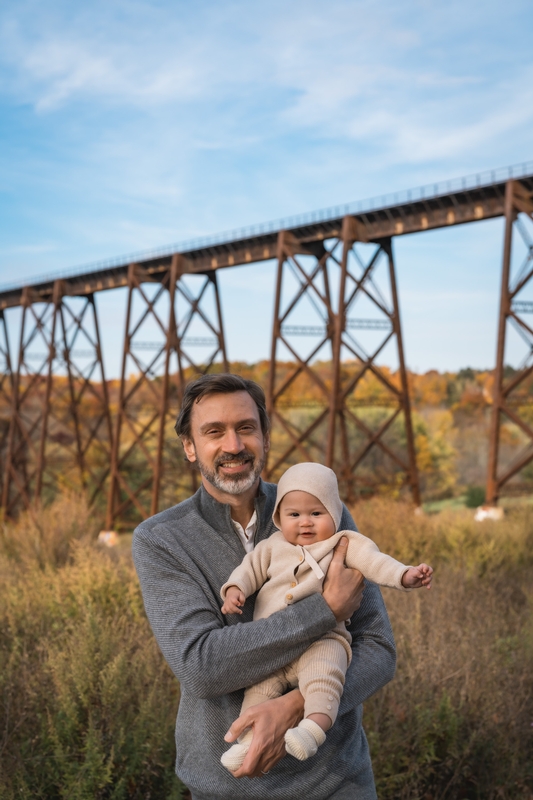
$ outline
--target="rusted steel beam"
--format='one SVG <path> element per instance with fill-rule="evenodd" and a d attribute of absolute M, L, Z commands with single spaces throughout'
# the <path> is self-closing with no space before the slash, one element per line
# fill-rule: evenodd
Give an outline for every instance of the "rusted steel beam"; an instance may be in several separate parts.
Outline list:
<path fill-rule="evenodd" d="M 392 246 L 392 240 L 388 240 L 383 245 L 388 259 L 390 283 L 393 305 L 393 329 L 396 337 L 400 378 L 401 396 L 400 405 L 403 411 L 409 467 L 408 475 L 412 496 L 416 506 L 420 506 L 421 502 L 419 479 L 416 459 L 414 435 L 412 423 L 411 408 L 407 372 L 405 362 L 399 302 L 397 288 Z"/>
<path fill-rule="evenodd" d="M 166 331 L 165 354 L 165 361 L 162 382 L 159 412 L 160 420 L 157 438 L 157 446 L 155 458 L 151 504 L 151 516 L 158 512 L 158 504 L 161 481 L 161 475 L 165 427 L 164 423 L 168 410 L 168 401 L 170 374 L 170 363 L 172 351 L 177 349 L 175 309 L 175 294 L 176 286 L 179 276 L 179 258 L 176 254 L 172 260 L 170 269 L 168 290 L 169 296 L 169 309 L 168 326 Z"/>
<path fill-rule="evenodd" d="M 533 438 L 532 431 L 526 420 L 521 418 L 518 412 L 521 406 L 531 405 L 528 393 L 533 372 L 533 333 L 531 328 L 520 315 L 529 311 L 529 302 L 516 300 L 517 296 L 529 283 L 533 277 L 533 239 L 527 235 L 524 225 L 533 221 L 533 189 L 527 190 L 521 182 L 511 180 L 506 183 L 505 198 L 505 226 L 502 267 L 496 360 L 494 376 L 492 416 L 491 420 L 486 497 L 486 503 L 496 505 L 505 484 L 533 460 Z M 506 381 L 504 375 L 507 332 L 510 323 L 517 325 L 527 347 L 526 358 L 516 373 Z M 527 441 L 523 452 L 519 453 L 511 465 L 501 464 L 501 439 L 504 416 L 511 420 L 523 433 Z M 517 275 L 513 275 L 512 262 L 513 233 L 517 231 L 521 234 L 526 246 L 526 257 Z"/>
<path fill-rule="evenodd" d="M 50 403 L 54 374 L 53 368 L 56 355 L 56 343 L 55 339 L 58 313 L 59 306 L 61 302 L 62 286 L 61 281 L 55 281 L 52 302 L 53 307 L 52 316 L 52 320 L 49 343 L 49 349 L 45 392 L 40 430 L 40 436 L 35 489 L 35 498 L 40 499 L 41 495 L 45 462 L 45 451 L 49 416 L 50 412 Z"/>
<path fill-rule="evenodd" d="M 357 241 L 377 241 L 392 237 L 498 217 L 504 214 L 505 181 L 497 181 L 489 184 L 442 193 L 396 204 L 375 207 L 351 215 L 357 234 Z M 175 253 L 182 256 L 184 274 L 201 274 L 215 270 L 259 262 L 276 258 L 278 235 L 284 227 L 246 236 L 233 238 L 222 235 L 219 242 L 215 240 L 205 245 L 168 252 L 154 256 L 140 257 L 134 262 L 143 268 L 146 280 L 158 282 L 164 281 Z M 102 268 L 64 277 L 65 293 L 80 296 L 127 286 L 129 260 Z M 314 219 L 312 213 L 305 222 L 290 227 L 285 231 L 301 246 L 314 247 L 326 240 L 342 237 L 343 215 Z M 22 286 L 0 291 L 0 310 L 22 304 Z M 34 294 L 43 302 L 52 302 L 54 279 L 32 283 Z M 527 175 L 517 180 L 526 195 L 533 189 L 533 175 Z"/>
<path fill-rule="evenodd" d="M 343 222 L 341 238 L 342 242 L 342 254 L 340 267 L 341 271 L 339 285 L 339 296 L 337 310 L 334 320 L 334 327 L 332 345 L 332 371 L 329 422 L 326 449 L 326 465 L 333 468 L 336 434 L 336 426 L 338 415 L 342 414 L 343 408 L 340 389 L 341 385 L 340 371 L 341 361 L 342 335 L 346 328 L 346 287 L 348 256 L 350 251 L 357 236 L 352 218 L 346 217 Z M 342 443 L 347 447 L 347 442 Z M 348 484 L 351 488 L 351 480 Z"/>
<path fill-rule="evenodd" d="M 3 502 L 3 488 L 6 471 L 6 462 L 9 438 L 10 420 L 10 414 L 12 405 L 13 393 L 13 373 L 7 321 L 4 312 L 0 312 L 0 396 L 7 413 L 0 418 L 0 507 Z"/>
<path fill-rule="evenodd" d="M 49 364 L 53 348 L 51 341 L 50 325 L 54 317 L 53 303 L 34 305 L 31 289 L 25 289 L 23 297 L 23 306 L 17 362 L 14 378 L 10 425 L 6 457 L 3 490 L 3 512 L 9 517 L 21 510 L 30 508 L 36 497 L 36 478 L 40 459 L 39 446 L 42 439 L 41 430 Z"/>

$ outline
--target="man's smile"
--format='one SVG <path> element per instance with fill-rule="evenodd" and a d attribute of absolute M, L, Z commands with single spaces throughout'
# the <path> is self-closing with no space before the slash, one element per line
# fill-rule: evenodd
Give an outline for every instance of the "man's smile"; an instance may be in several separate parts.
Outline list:
<path fill-rule="evenodd" d="M 237 472 L 241 471 L 246 467 L 247 467 L 252 463 L 248 460 L 244 460 L 240 461 L 223 462 L 219 465 L 224 471 L 231 472 Z"/>
<path fill-rule="evenodd" d="M 252 454 L 240 454 L 237 456 L 223 456 L 216 460 L 216 469 L 219 470 L 228 475 L 240 474 L 241 473 L 249 470 L 253 465 L 254 460 Z"/>

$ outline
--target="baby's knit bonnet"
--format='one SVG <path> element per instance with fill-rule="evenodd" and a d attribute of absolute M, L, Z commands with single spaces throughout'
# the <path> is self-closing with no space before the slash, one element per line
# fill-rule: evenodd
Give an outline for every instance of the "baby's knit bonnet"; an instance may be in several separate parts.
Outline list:
<path fill-rule="evenodd" d="M 339 528 L 343 507 L 339 496 L 337 479 L 335 473 L 330 469 L 318 463 L 301 463 L 291 467 L 286 471 L 278 482 L 275 508 L 273 514 L 273 522 L 280 529 L 279 505 L 284 496 L 292 491 L 304 491 L 316 497 L 325 507 L 335 523 L 335 531 Z"/>

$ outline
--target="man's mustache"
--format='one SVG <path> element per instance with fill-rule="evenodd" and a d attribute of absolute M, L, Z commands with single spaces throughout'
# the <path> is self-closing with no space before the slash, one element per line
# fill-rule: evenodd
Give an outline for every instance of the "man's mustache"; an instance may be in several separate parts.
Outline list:
<path fill-rule="evenodd" d="M 214 464 L 215 468 L 221 466 L 222 464 L 226 464 L 234 462 L 249 462 L 253 463 L 255 459 L 254 455 L 248 451 L 243 451 L 238 454 L 225 454 L 220 456 L 215 460 Z"/>

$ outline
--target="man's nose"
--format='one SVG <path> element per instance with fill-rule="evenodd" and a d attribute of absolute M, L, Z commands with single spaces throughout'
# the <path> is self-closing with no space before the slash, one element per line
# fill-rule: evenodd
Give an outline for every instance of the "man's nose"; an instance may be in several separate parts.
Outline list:
<path fill-rule="evenodd" d="M 226 452 L 236 454 L 241 452 L 244 448 L 240 437 L 238 433 L 234 430 L 226 431 L 222 445 L 222 449 Z"/>

